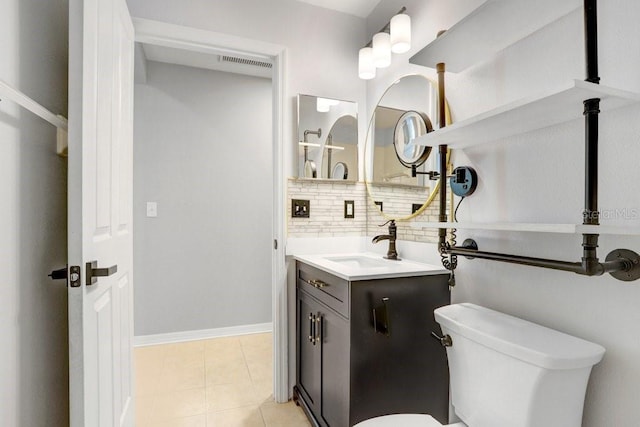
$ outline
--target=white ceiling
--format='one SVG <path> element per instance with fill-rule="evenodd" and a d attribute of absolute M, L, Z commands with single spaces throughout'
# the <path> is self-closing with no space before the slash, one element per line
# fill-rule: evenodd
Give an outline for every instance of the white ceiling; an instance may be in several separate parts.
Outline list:
<path fill-rule="evenodd" d="M 314 5 L 323 8 L 330 9 L 364 18 L 368 17 L 375 7 L 379 4 L 381 0 L 298 0 L 298 1 Z"/>

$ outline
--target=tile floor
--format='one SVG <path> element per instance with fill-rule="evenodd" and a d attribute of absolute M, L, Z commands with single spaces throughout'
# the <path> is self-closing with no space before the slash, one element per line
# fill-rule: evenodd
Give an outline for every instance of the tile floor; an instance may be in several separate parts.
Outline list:
<path fill-rule="evenodd" d="M 136 392 L 137 396 L 136 427 L 237 427 L 305 427 L 310 426 L 302 410 L 293 403 L 279 404 L 274 402 L 272 392 L 272 334 L 265 333 L 135 348 L 136 370 Z"/>

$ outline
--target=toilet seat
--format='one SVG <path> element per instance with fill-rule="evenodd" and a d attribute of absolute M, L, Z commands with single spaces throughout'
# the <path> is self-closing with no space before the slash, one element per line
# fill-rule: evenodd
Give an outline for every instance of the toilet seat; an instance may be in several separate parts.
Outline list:
<path fill-rule="evenodd" d="M 468 427 L 462 422 L 444 425 L 440 423 L 431 416 L 423 414 L 392 414 L 373 418 L 360 422 L 352 427 Z"/>

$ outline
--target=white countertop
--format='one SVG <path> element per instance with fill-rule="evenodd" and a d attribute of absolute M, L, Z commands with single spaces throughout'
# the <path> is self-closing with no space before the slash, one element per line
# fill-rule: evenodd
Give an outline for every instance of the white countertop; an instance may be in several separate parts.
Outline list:
<path fill-rule="evenodd" d="M 380 254 L 365 253 L 309 254 L 302 255 L 292 254 L 295 259 L 349 281 L 378 279 L 446 274 L 449 272 L 442 267 L 404 259 L 399 261 L 384 259 Z"/>

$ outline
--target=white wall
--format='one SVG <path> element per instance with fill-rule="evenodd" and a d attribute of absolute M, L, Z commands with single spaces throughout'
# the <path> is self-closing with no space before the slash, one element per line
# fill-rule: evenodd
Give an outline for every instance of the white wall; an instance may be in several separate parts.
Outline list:
<path fill-rule="evenodd" d="M 584 427 L 635 425 L 640 417 L 637 397 L 640 393 L 640 312 L 640 282 L 623 283 L 609 277 L 588 278 L 573 274 L 486 261 L 461 259 L 457 274 L 457 286 L 452 293 L 454 302 L 470 301 L 503 311 L 599 343 L 608 349 L 604 359 L 593 371 L 585 403 Z M 477 192 L 460 206 L 459 220 L 580 223 L 583 202 L 584 150 L 583 120 L 576 121 L 500 141 L 486 147 L 470 149 L 456 155 L 456 165 L 471 164 L 477 171 L 481 180 Z M 548 90 L 573 78 L 585 79 L 582 16 L 580 11 L 566 17 L 492 58 L 457 75 L 447 73 L 447 97 L 455 120 L 460 120 L 518 98 Z M 640 219 L 633 209 L 640 211 L 640 194 L 637 177 L 637 162 L 640 157 L 640 106 L 604 113 L 600 120 L 600 209 L 606 214 L 618 209 L 628 209 L 629 217 L 619 216 L 601 222 L 640 226 Z M 630 0 L 599 2 L 599 51 L 601 83 L 640 92 L 640 30 L 637 23 L 640 18 L 640 3 Z M 379 93 L 400 75 L 418 71 L 433 77 L 433 71 L 407 64 L 408 58 L 435 37 L 436 31 L 446 28 L 463 16 L 481 1 L 406 1 L 384 0 L 370 17 L 368 28 L 372 33 L 401 6 L 406 5 L 413 20 L 414 40 L 412 50 L 403 56 L 395 56 L 392 68 L 367 85 L 368 110 L 372 111 Z M 544 234 L 459 231 L 458 241 L 473 236 L 483 250 L 576 261 L 581 257 L 581 236 Z M 599 255 L 602 260 L 613 248 L 627 248 L 640 252 L 640 238 L 603 235 L 600 239 Z"/>
<path fill-rule="evenodd" d="M 134 219 L 135 223 L 134 254 L 136 282 L 135 299 L 135 336 L 218 328 L 271 322 L 272 181 L 271 80 L 149 61 L 147 68 L 147 83 L 135 86 L 134 195 Z M 158 202 L 158 218 L 146 218 L 146 202 Z"/>
<path fill-rule="evenodd" d="M 165 0 L 127 0 L 132 16 L 183 25 L 281 45 L 287 48 L 284 145 L 285 149 L 285 176 L 297 176 L 296 107 L 296 97 L 298 93 L 358 102 L 360 117 L 365 117 L 365 84 L 357 75 L 357 51 L 365 42 L 365 21 L 354 16 L 332 11 L 292 0 L 217 0 L 213 2 L 206 0 L 195 0 L 188 3 Z M 359 124 L 359 137 L 362 142 L 366 133 L 366 125 L 362 120 Z"/>
<path fill-rule="evenodd" d="M 56 131 L 54 127 L 4 98 L 0 103 L 0 222 L 0 402 L 0 424 L 10 426 L 68 426 L 67 290 L 63 282 L 52 282 L 47 276 L 52 269 L 64 267 L 66 260 L 66 161 L 56 156 Z M 44 2 L 36 0 L 7 0 L 2 3 L 0 18 L 0 79 L 21 90 L 54 112 L 67 114 L 67 2 L 63 0 Z"/>

